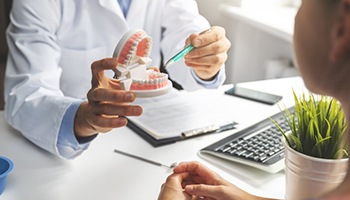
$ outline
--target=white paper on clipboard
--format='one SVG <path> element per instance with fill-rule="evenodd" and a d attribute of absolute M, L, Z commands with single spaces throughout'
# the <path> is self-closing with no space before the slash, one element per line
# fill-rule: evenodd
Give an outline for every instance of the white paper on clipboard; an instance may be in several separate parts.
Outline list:
<path fill-rule="evenodd" d="M 180 91 L 174 90 L 165 95 L 153 98 L 137 99 L 134 103 L 141 105 L 143 109 L 143 115 L 136 117 L 128 117 L 132 122 L 156 139 L 161 139 L 179 136 L 184 132 L 195 129 L 206 127 L 212 125 L 220 125 L 234 120 L 220 111 L 218 103 L 214 97 L 210 98 L 210 96 L 204 96 L 199 93 Z"/>

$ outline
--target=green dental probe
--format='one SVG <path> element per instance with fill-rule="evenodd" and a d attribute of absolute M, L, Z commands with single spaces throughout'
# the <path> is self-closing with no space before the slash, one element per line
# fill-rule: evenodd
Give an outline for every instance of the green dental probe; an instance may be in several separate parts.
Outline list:
<path fill-rule="evenodd" d="M 166 67 L 171 65 L 176 62 L 182 58 L 191 51 L 194 47 L 194 46 L 190 44 L 191 45 L 188 45 L 181 51 L 174 56 L 168 61 L 166 63 L 164 66 L 165 69 Z"/>
<path fill-rule="evenodd" d="M 183 50 L 182 50 L 170 59 L 168 60 L 164 66 L 164 68 L 165 68 L 171 65 L 176 62 L 182 58 L 192 50 L 195 48 L 192 44 L 187 45 Z M 205 30 L 198 34 L 201 35 L 207 33 L 211 31 L 211 28 L 210 28 L 206 30 Z"/>

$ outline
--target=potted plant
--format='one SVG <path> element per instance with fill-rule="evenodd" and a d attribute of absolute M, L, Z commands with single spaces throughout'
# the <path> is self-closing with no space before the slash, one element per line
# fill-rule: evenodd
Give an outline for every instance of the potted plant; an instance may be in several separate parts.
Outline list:
<path fill-rule="evenodd" d="M 335 99 L 330 97 L 308 93 L 308 95 L 304 94 L 299 98 L 293 90 L 295 104 L 292 112 L 285 108 L 284 116 L 291 131 L 286 132 L 275 122 L 276 125 L 282 133 L 284 137 L 283 139 L 285 147 L 286 199 L 290 200 L 306 199 L 312 196 L 319 196 L 337 187 L 342 181 L 346 174 L 347 168 L 348 153 L 347 149 L 348 137 L 346 133 L 347 125 L 345 121 L 345 114 L 339 102 Z"/>

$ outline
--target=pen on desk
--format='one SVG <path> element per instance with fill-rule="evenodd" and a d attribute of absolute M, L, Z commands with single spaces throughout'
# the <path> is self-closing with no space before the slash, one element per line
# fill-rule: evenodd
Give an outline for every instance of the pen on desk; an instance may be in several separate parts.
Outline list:
<path fill-rule="evenodd" d="M 188 45 L 182 50 L 174 56 L 168 60 L 164 66 L 164 68 L 165 68 L 171 65 L 179 60 L 189 53 L 190 51 L 194 49 L 194 46 L 191 44 Z M 204 31 L 198 34 L 200 35 L 211 31 L 211 29 L 208 29 Z"/>
<path fill-rule="evenodd" d="M 192 130 L 188 131 L 186 131 L 182 132 L 181 137 L 185 139 L 197 136 L 205 135 L 206 134 L 223 132 L 224 131 L 234 129 L 237 124 L 237 123 L 233 121 L 222 125 L 212 125 L 205 127 Z"/>
<path fill-rule="evenodd" d="M 142 158 L 142 157 L 130 154 L 116 149 L 114 149 L 114 152 L 117 153 L 130 157 L 146 162 L 157 166 L 162 166 L 170 169 L 175 167 L 176 165 L 177 167 L 177 163 L 176 162 L 171 164 L 170 166 L 162 164 L 162 163 L 157 162 L 144 158 Z"/>

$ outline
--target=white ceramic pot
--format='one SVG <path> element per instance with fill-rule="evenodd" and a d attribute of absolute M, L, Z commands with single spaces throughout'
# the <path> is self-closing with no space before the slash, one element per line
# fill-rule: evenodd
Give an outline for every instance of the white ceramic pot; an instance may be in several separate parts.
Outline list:
<path fill-rule="evenodd" d="M 317 197 L 330 191 L 336 188 L 343 180 L 345 176 L 347 171 L 348 159 L 324 159 L 312 157 L 298 152 L 291 148 L 283 138 L 285 149 L 285 161 L 286 187 L 286 191 L 285 198 L 288 200 L 298 200 L 307 199 L 311 197 Z"/>

